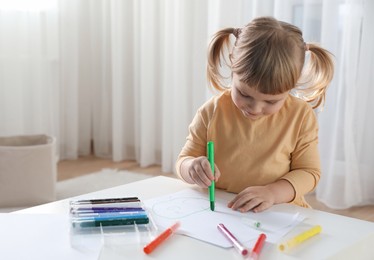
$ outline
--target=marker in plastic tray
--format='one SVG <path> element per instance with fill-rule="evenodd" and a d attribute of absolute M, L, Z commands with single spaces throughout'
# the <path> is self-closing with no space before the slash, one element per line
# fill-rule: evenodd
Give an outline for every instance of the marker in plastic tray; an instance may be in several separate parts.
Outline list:
<path fill-rule="evenodd" d="M 83 200 L 71 201 L 70 204 L 72 205 L 91 204 L 108 204 L 112 203 L 131 202 L 140 202 L 139 198 L 137 197 L 126 197 L 122 198 L 116 198 L 98 199 Z"/>
<path fill-rule="evenodd" d="M 91 208 L 72 208 L 70 212 L 72 214 L 94 213 L 98 213 L 115 212 L 121 213 L 122 212 L 140 212 L 145 211 L 145 209 L 141 207 L 93 207 Z"/>
<path fill-rule="evenodd" d="M 84 204 L 70 205 L 70 211 L 76 210 L 77 208 L 84 209 L 89 209 L 96 208 L 96 206 L 99 206 L 101 208 L 138 208 L 143 206 L 143 204 L 139 201 L 135 202 L 120 202 L 116 203 L 90 204 Z"/>
<path fill-rule="evenodd" d="M 100 220 L 80 221 L 73 221 L 71 225 L 75 228 L 87 228 L 91 227 L 108 226 L 130 225 L 139 224 L 147 224 L 149 223 L 149 219 L 148 217 L 146 218 L 135 218 L 115 219 Z"/>
<path fill-rule="evenodd" d="M 89 213 L 77 214 L 73 214 L 72 217 L 74 219 L 80 219 L 99 218 L 122 218 L 143 217 L 147 217 L 147 215 L 145 211 L 141 211 L 139 212 L 117 212 L 111 213 L 113 212 L 101 213 Z"/>

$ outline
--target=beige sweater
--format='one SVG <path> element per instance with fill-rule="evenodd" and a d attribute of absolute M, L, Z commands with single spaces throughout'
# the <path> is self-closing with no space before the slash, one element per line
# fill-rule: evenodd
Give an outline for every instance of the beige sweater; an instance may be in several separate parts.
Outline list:
<path fill-rule="evenodd" d="M 189 135 L 177 161 L 176 170 L 180 177 L 180 166 L 183 160 L 190 157 L 206 156 L 206 141 L 214 141 L 215 147 L 215 162 L 221 173 L 221 177 L 216 183 L 216 187 L 230 192 L 237 193 L 250 186 L 265 185 L 280 179 L 288 180 L 292 185 L 296 193 L 293 203 L 305 207 L 309 207 L 303 196 L 315 188 L 320 178 L 320 164 L 318 148 L 318 124 L 312 108 L 304 101 L 290 95 L 285 102 L 283 107 L 275 114 L 254 120 L 247 119 L 233 103 L 231 97 L 231 90 L 227 90 L 207 101 L 198 111 L 189 127 Z"/>

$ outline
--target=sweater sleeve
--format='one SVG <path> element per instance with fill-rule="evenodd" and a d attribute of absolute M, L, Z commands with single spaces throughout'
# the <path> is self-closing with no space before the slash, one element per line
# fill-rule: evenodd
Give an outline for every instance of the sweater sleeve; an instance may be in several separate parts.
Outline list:
<path fill-rule="evenodd" d="M 313 110 L 310 108 L 303 118 L 301 126 L 299 131 L 295 149 L 294 150 L 291 155 L 291 159 L 290 172 L 283 176 L 282 178 L 290 182 L 295 191 L 295 196 L 292 202 L 298 199 L 310 191 L 314 190 L 320 178 L 320 161 L 318 147 L 318 123 Z"/>
<path fill-rule="evenodd" d="M 195 158 L 201 156 L 205 156 L 206 154 L 207 131 L 208 129 L 210 119 L 213 113 L 213 100 L 211 99 L 198 110 L 194 118 L 189 126 L 189 134 L 186 139 L 186 142 L 179 155 L 176 164 L 176 171 L 178 176 L 183 180 L 181 176 L 180 168 L 183 161 L 188 158 Z"/>

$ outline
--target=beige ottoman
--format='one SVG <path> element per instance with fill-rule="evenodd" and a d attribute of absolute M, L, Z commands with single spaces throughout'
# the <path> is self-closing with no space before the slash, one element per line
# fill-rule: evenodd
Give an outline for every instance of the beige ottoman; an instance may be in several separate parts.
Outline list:
<path fill-rule="evenodd" d="M 55 200 L 56 172 L 56 167 L 57 159 L 55 149 L 56 140 L 52 137 L 44 135 L 29 135 L 24 136 L 0 137 L 0 207 L 21 207 L 32 206 L 45 203 L 50 202 Z"/>

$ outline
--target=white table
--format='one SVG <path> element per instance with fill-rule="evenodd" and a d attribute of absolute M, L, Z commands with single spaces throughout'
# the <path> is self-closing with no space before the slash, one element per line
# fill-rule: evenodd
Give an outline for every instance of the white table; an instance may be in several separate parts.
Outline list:
<path fill-rule="evenodd" d="M 288 204 L 274 205 L 275 209 L 291 213 L 299 212 L 307 218 L 296 228 L 286 235 L 285 239 L 293 237 L 307 226 L 319 224 L 323 228 L 322 233 L 310 239 L 292 250 L 288 254 L 280 252 L 274 244 L 266 243 L 260 255 L 260 259 L 374 259 L 374 223 L 315 210 L 303 208 Z M 120 257 L 110 252 L 102 252 L 99 259 L 135 259 L 149 259 L 176 260 L 187 259 L 191 260 L 198 259 L 202 259 L 206 260 L 213 259 L 242 259 L 234 249 L 225 249 L 208 244 L 189 237 L 174 234 L 173 238 L 166 240 L 164 244 L 148 256 L 139 250 L 133 248 L 129 254 L 133 255 Z M 138 196 L 141 200 L 145 200 L 156 197 L 176 192 L 191 186 L 177 179 L 161 176 L 136 182 L 79 196 L 74 198 L 101 198 L 131 196 Z M 62 200 L 14 212 L 16 214 L 67 214 L 69 205 L 69 199 Z"/>

